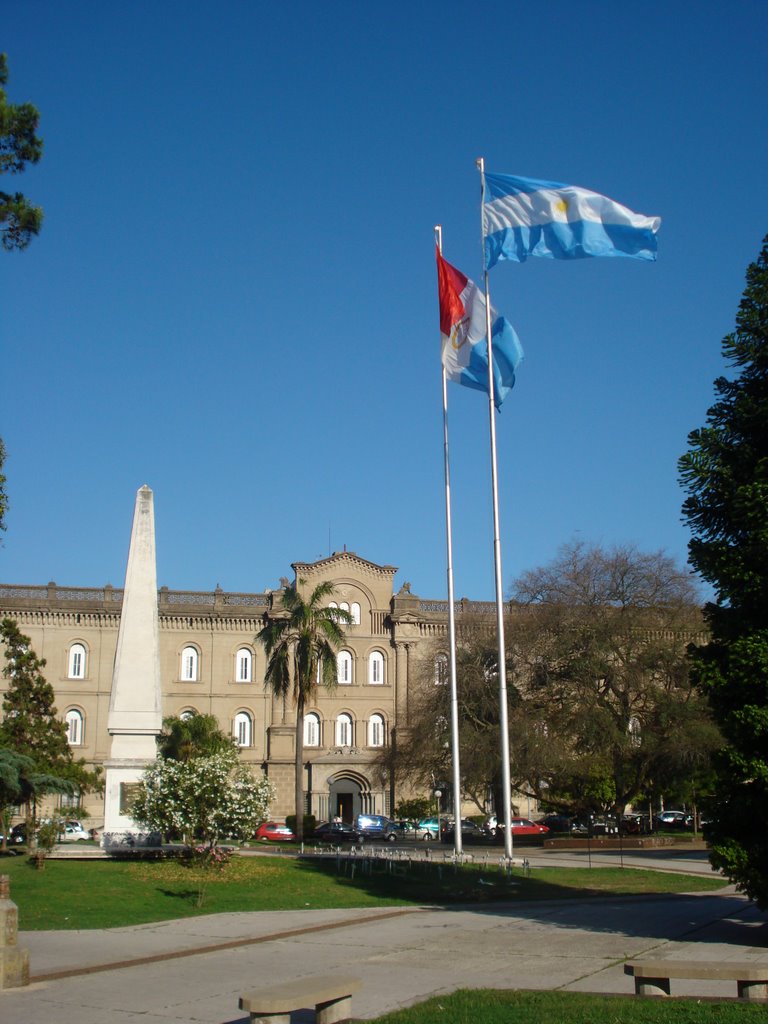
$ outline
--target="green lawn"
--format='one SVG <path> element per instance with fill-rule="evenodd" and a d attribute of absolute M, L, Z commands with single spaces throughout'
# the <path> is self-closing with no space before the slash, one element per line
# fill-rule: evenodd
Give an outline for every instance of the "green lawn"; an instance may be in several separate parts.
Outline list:
<path fill-rule="evenodd" d="M 465 866 L 456 870 L 449 864 L 417 864 L 407 872 L 404 865 L 341 858 L 237 857 L 220 873 L 210 874 L 174 861 L 47 861 L 43 870 L 36 870 L 24 856 L 0 859 L 0 873 L 11 876 L 11 897 L 19 909 L 19 926 L 25 930 L 60 929 L 85 929 L 122 926 L 219 912 L 388 906 L 575 898 L 600 894 L 627 895 L 631 894 L 709 891 L 722 887 L 723 879 L 617 868 L 537 869 L 528 878 L 517 872 L 507 876 L 494 869 Z M 201 887 L 204 893 L 202 906 L 198 906 Z"/>
<path fill-rule="evenodd" d="M 447 996 L 434 997 L 416 1006 L 379 1017 L 373 1024 L 434 1024 L 440 1022 L 455 1024 L 530 1024 L 534 1022 L 550 1022 L 554 1024 L 740 1024 L 749 1016 L 755 1022 L 765 1020 L 765 1006 L 735 1002 L 701 1002 L 694 1000 L 659 1000 L 560 992 L 538 992 L 483 990 L 459 990 Z"/>

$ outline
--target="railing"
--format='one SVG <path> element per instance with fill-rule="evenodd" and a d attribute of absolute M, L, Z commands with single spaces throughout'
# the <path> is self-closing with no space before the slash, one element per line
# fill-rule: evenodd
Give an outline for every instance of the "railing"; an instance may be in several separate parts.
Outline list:
<path fill-rule="evenodd" d="M 35 586 L 0 584 L 0 604 L 23 601 L 52 607 L 58 605 L 97 605 L 106 606 L 113 610 L 122 606 L 124 590 L 107 585 L 101 588 L 77 587 L 60 587 L 52 582 L 44 586 Z M 164 587 L 158 591 L 158 605 L 161 610 L 179 606 L 214 609 L 231 608 L 268 608 L 270 597 L 268 593 L 226 593 L 220 589 L 210 592 L 184 591 L 172 591 Z"/>

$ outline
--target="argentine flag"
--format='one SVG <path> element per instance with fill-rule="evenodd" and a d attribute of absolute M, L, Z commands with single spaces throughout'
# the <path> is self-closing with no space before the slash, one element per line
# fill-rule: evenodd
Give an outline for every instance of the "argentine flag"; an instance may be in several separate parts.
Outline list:
<path fill-rule="evenodd" d="M 488 348 L 486 334 L 485 296 L 479 288 L 460 271 L 445 260 L 437 248 L 438 289 L 442 346 L 441 358 L 448 379 L 460 385 L 489 393 L 488 361 Z M 491 328 L 494 370 L 494 403 L 497 410 L 514 385 L 516 369 L 523 357 L 523 351 L 516 333 L 509 322 L 491 307 Z"/>
<path fill-rule="evenodd" d="M 501 260 L 524 261 L 530 256 L 558 259 L 573 259 L 604 256 L 656 260 L 657 234 L 662 219 L 638 214 L 602 195 L 577 186 L 497 174 L 486 174 L 483 219 L 485 266 L 488 270 Z"/>

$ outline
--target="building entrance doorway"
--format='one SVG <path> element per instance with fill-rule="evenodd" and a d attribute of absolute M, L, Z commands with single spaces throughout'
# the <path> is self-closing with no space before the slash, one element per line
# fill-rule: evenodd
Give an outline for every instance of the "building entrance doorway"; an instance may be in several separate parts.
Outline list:
<path fill-rule="evenodd" d="M 344 822 L 352 823 L 357 815 L 362 813 L 361 786 L 354 780 L 343 778 L 331 783 L 329 793 L 329 817 L 340 817 Z"/>

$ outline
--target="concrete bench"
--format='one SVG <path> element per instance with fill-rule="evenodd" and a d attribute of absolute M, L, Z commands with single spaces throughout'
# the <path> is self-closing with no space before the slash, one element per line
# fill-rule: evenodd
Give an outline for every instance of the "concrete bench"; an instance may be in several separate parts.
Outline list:
<path fill-rule="evenodd" d="M 738 997 L 747 1000 L 768 1000 L 768 963 L 724 961 L 720 962 L 709 962 L 663 959 L 630 961 L 624 964 L 624 973 L 635 978 L 635 994 L 643 996 L 670 996 L 670 979 L 721 980 L 736 981 Z"/>
<path fill-rule="evenodd" d="M 317 1024 L 337 1024 L 351 1018 L 351 995 L 360 988 L 361 983 L 358 978 L 338 975 L 306 976 L 292 981 L 263 987 L 240 996 L 239 1008 L 250 1013 L 250 1021 L 265 1024 L 290 1024 L 290 1012 L 309 1007 L 315 1007 Z"/>

